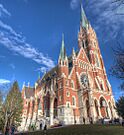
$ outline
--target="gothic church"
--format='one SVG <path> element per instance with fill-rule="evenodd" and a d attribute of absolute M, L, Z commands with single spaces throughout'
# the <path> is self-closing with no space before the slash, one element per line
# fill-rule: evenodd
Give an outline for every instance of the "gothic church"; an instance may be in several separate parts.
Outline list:
<path fill-rule="evenodd" d="M 78 34 L 78 44 L 79 48 L 77 52 L 72 48 L 72 54 L 68 57 L 66 53 L 65 45 L 64 41 L 64 37 L 63 35 L 61 48 L 60 53 L 58 60 L 58 65 L 45 74 L 37 80 L 34 87 L 27 86 L 23 85 L 22 91 L 22 95 L 24 103 L 22 119 L 21 128 L 23 130 L 27 130 L 30 124 L 36 124 L 38 129 L 41 121 L 46 121 L 48 126 L 52 126 L 60 123 L 64 125 L 73 124 L 84 124 L 84 122 L 89 125 L 91 118 L 93 123 L 97 122 L 102 118 L 107 118 L 112 119 L 117 117 L 115 107 L 115 103 L 112 92 L 112 89 L 107 77 L 105 69 L 104 64 L 100 51 L 99 45 L 96 34 L 94 30 L 91 26 L 87 19 L 84 11 L 81 5 L 81 13 L 80 30 Z"/>

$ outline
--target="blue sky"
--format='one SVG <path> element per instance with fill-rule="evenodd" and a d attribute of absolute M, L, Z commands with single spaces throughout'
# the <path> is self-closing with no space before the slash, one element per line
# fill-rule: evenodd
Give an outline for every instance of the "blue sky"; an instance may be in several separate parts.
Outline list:
<path fill-rule="evenodd" d="M 61 42 L 62 32 L 65 36 L 65 40 L 66 48 L 68 55 L 70 55 L 73 47 L 77 50 L 77 36 L 79 28 L 80 20 L 80 0 L 0 0 L 0 85 L 1 87 L 15 80 L 18 80 L 21 89 L 23 82 L 28 83 L 29 81 L 32 86 L 38 78 L 39 71 L 41 71 L 41 75 L 45 71 L 50 69 L 56 65 L 58 60 L 59 51 L 61 46 Z M 113 56 L 112 47 L 116 47 L 118 42 L 123 43 L 124 31 L 124 19 L 122 15 L 118 15 L 123 11 L 123 7 L 113 10 L 116 6 L 115 4 L 111 4 L 111 0 L 84 0 L 83 5 L 88 19 L 95 30 L 97 34 L 101 51 L 105 65 L 107 74 L 109 73 L 109 70 L 113 62 Z M 118 88 L 120 81 L 108 75 L 109 80 L 112 86 L 114 95 L 117 99 L 122 93 Z"/>

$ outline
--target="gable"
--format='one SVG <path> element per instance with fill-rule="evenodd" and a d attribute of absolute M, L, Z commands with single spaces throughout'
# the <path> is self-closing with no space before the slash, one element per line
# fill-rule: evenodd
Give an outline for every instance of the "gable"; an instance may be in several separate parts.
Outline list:
<path fill-rule="evenodd" d="M 78 54 L 77 59 L 79 59 L 87 63 L 91 63 L 90 62 L 83 48 L 81 48 Z"/>

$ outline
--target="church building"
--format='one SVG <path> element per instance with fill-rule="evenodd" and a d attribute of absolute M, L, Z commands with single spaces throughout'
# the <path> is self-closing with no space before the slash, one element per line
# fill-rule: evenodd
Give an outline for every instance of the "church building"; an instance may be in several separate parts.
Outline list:
<path fill-rule="evenodd" d="M 114 98 L 112 93 L 112 89 L 107 77 L 103 60 L 101 54 L 96 34 L 94 30 L 91 25 L 87 19 L 84 11 L 81 5 L 81 12 L 80 29 L 78 35 L 78 45 L 79 49 L 76 51 L 72 48 L 72 54 L 68 57 L 66 53 L 64 37 L 63 35 L 62 39 L 62 43 L 57 65 L 49 71 L 45 73 L 42 77 L 38 79 L 33 87 L 23 85 L 22 91 L 23 103 L 24 103 L 23 110 L 21 128 L 23 130 L 28 130 L 29 125 L 34 124 L 39 128 L 41 122 L 45 121 L 48 126 L 53 126 L 60 123 L 64 125 L 77 124 L 88 124 L 92 121 L 93 123 L 97 123 L 100 119 L 105 118 L 113 119 L 117 117 L 117 114 L 115 108 L 115 103 Z"/>

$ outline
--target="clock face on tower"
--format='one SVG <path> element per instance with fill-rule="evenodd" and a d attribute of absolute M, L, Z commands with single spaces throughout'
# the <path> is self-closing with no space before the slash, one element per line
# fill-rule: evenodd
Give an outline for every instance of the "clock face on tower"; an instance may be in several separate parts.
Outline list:
<path fill-rule="evenodd" d="M 89 86 L 89 81 L 87 75 L 83 74 L 83 76 L 82 74 L 80 78 L 82 86 L 86 88 Z"/>

